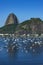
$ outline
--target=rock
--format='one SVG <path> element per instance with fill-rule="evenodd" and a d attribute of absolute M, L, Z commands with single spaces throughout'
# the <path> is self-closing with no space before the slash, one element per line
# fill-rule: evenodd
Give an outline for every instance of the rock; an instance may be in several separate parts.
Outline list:
<path fill-rule="evenodd" d="M 18 24 L 18 20 L 15 14 L 11 13 L 11 15 L 10 13 L 5 23 L 5 25 L 14 24 Z"/>

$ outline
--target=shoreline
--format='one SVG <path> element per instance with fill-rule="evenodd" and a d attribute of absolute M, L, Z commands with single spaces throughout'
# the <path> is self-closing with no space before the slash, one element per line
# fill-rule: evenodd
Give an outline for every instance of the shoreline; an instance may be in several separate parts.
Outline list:
<path fill-rule="evenodd" d="M 0 36 L 4 37 L 5 36 L 16 37 L 26 37 L 24 38 L 29 37 L 43 37 L 43 34 L 39 35 L 40 34 L 26 34 L 28 35 L 24 34 L 20 35 L 16 34 L 11 34 L 5 33 L 7 34 L 0 34 Z"/>

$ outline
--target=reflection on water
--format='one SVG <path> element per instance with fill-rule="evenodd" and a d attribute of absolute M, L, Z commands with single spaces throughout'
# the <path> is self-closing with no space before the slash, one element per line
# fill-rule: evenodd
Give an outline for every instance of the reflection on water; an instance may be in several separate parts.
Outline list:
<path fill-rule="evenodd" d="M 17 43 L 13 44 L 13 42 L 11 38 L 8 43 L 7 49 L 8 48 L 7 50 L 10 55 L 12 56 L 16 53 L 17 49 Z"/>
<path fill-rule="evenodd" d="M 3 62 L 7 64 L 7 63 L 11 63 L 11 65 L 12 65 L 13 62 L 13 65 L 16 63 L 17 63 L 20 61 L 22 63 L 27 63 L 24 65 L 31 63 L 31 64 L 34 63 L 43 63 L 43 38 L 18 38 L 14 39 L 16 38 L 10 38 L 12 37 L 8 38 L 7 37 L 5 38 L 0 38 L 0 59 L 1 59 L 0 63 Z M 13 57 L 13 60 L 11 60 L 11 57 Z M 20 64 L 21 63 L 19 63 L 19 64 Z"/>

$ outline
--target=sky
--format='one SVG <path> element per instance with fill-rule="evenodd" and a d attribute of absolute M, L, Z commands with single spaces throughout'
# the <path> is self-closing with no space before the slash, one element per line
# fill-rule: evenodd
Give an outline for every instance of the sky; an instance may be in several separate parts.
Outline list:
<path fill-rule="evenodd" d="M 4 26 L 5 23 L 7 18 L 10 13 L 14 13 L 17 17 L 20 23 L 21 22 L 22 22 L 29 19 L 34 17 L 35 18 L 41 18 L 43 21 L 43 0 L 0 0 L 0 27 Z"/>

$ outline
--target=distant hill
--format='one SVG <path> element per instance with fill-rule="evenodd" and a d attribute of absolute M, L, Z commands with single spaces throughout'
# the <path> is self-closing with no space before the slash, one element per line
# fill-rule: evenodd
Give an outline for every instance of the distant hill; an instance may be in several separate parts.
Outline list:
<path fill-rule="evenodd" d="M 5 25 L 13 24 L 17 25 L 15 24 L 18 24 L 18 19 L 15 14 L 11 13 L 10 13 L 5 23 Z"/>
<path fill-rule="evenodd" d="M 19 34 L 20 35 L 26 33 L 24 34 L 29 34 L 27 33 L 32 34 L 39 34 L 39 36 L 42 32 L 43 34 L 43 21 L 39 18 L 31 18 L 30 20 L 26 20 L 21 23 L 18 23 L 18 19 L 17 18 L 14 14 L 10 14 L 7 19 L 4 26 L 0 28 L 0 33 L 16 33 L 18 35 Z"/>
<path fill-rule="evenodd" d="M 27 20 L 23 22 L 20 24 L 19 25 L 17 28 L 17 29 L 20 34 L 24 33 L 28 34 L 26 33 L 33 34 L 39 34 L 43 33 L 43 21 L 39 18 L 32 18 L 29 20 Z"/>
<path fill-rule="evenodd" d="M 6 21 L 4 26 L 0 28 L 0 33 L 14 33 L 17 26 L 19 24 L 18 19 L 15 14 L 11 13 L 11 15 L 10 13 Z"/>

